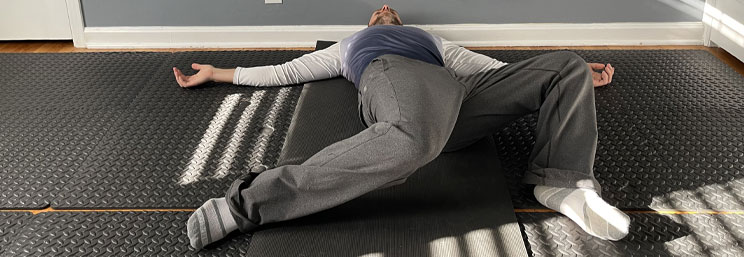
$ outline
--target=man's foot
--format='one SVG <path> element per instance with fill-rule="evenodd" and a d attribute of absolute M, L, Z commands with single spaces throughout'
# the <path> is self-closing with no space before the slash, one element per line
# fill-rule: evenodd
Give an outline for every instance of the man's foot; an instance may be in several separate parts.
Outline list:
<path fill-rule="evenodd" d="M 223 238 L 229 233 L 238 229 L 238 227 L 230 212 L 225 197 L 221 198 L 214 198 L 207 201 L 191 215 L 187 223 L 187 233 L 192 247 L 198 250 L 211 243 L 219 240 Z"/>
<path fill-rule="evenodd" d="M 593 190 L 578 188 L 564 188 L 544 186 L 536 186 L 533 192 L 540 203 L 549 208 L 564 214 L 580 226 L 586 232 L 596 237 L 606 240 L 618 241 L 628 234 L 630 220 L 628 216 L 616 208 L 608 204 Z"/>

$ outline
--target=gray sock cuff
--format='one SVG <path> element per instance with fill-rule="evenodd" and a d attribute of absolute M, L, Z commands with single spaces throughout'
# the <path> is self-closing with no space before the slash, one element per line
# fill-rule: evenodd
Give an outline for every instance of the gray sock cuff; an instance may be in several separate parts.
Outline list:
<path fill-rule="evenodd" d="M 216 209 L 216 213 L 218 214 L 218 217 L 227 232 L 228 233 L 232 231 L 237 230 L 238 226 L 229 209 L 229 207 L 225 198 L 221 197 L 222 198 L 215 198 L 211 199 L 213 205 Z"/>

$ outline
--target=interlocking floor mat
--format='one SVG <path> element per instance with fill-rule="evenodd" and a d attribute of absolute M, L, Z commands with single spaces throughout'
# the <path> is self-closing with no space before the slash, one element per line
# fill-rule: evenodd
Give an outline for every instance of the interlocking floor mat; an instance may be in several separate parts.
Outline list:
<path fill-rule="evenodd" d="M 230 181 L 255 164 L 274 166 L 292 149 L 282 148 L 303 87 L 256 88 L 214 83 L 188 90 L 178 87 L 171 74 L 172 65 L 186 70 L 192 61 L 226 67 L 277 64 L 308 53 L 304 51 L 227 52 L 144 53 L 0 54 L 0 184 L 0 209 L 39 208 L 50 205 L 60 208 L 194 208 L 208 198 L 222 196 Z M 623 209 L 744 210 L 744 125 L 744 78 L 708 52 L 700 50 L 573 50 L 589 62 L 611 62 L 617 69 L 612 84 L 595 89 L 599 136 L 594 172 L 604 188 L 603 198 Z M 742 237 L 728 227 L 738 227 L 740 217 L 709 214 L 680 215 L 632 214 L 637 227 L 629 239 L 607 246 L 588 239 L 574 240 L 541 233 L 559 228 L 560 215 L 518 213 L 531 253 L 537 256 L 551 256 L 560 249 L 571 249 L 575 255 L 594 256 L 600 250 L 610 255 L 625 252 L 642 233 L 656 236 L 637 255 L 741 255 Z M 325 251 L 349 250 L 361 254 L 375 254 L 376 250 L 405 255 L 391 242 L 403 232 L 385 229 L 387 225 L 371 225 L 379 240 L 368 244 L 355 243 L 370 239 L 344 230 L 348 228 L 365 228 L 358 217 L 346 214 L 356 204 L 361 208 L 373 208 L 360 203 L 387 199 L 411 184 L 406 184 L 370 194 L 356 203 L 299 220 L 267 228 L 255 236 L 250 248 L 233 248 L 235 256 L 246 252 L 271 253 L 272 239 L 287 237 L 286 231 L 300 231 L 302 236 L 335 232 L 351 240 L 347 246 L 316 246 L 307 241 L 277 254 L 311 253 L 309 246 Z M 149 215 L 156 220 L 179 216 L 178 228 L 183 230 L 187 213 L 52 213 L 35 215 L 0 213 L 19 223 L 2 223 L 0 253 L 7 255 L 38 255 L 46 249 L 68 253 L 83 251 L 73 245 L 87 244 L 80 235 L 62 239 L 56 232 L 33 230 L 40 235 L 36 241 L 29 240 L 37 219 L 55 219 L 66 222 L 77 215 L 82 223 L 128 216 Z M 499 161 L 515 208 L 543 208 L 535 202 L 529 187 L 519 183 L 534 140 L 535 113 L 524 117 L 494 133 L 494 155 Z M 425 242 L 430 252 L 450 254 L 455 247 L 436 248 L 433 243 L 468 245 L 460 238 L 482 237 L 494 227 L 472 230 L 483 222 L 467 228 L 439 226 L 437 231 L 422 224 L 445 224 L 441 217 L 417 213 L 422 223 L 409 222 L 414 211 L 404 208 L 386 213 L 393 224 L 410 224 L 411 230 L 434 236 L 428 241 L 412 242 L 411 253 L 423 253 Z M 179 256 L 191 254 L 184 234 L 157 237 L 162 240 L 180 240 L 176 251 L 158 247 L 165 242 L 154 240 L 131 248 Z M 514 62 L 550 51 L 477 51 L 503 61 Z M 348 125 L 359 127 L 354 93 L 347 91 L 349 110 L 343 110 Z M 337 139 L 318 136 L 316 148 Z M 436 210 L 454 205 L 421 202 Z M 295 154 L 293 161 L 301 161 L 313 148 L 307 148 L 303 154 Z M 93 225 L 84 229 L 106 233 L 104 228 Z M 70 231 L 82 229 L 72 226 L 74 219 L 60 225 L 71 226 Z M 432 168 L 452 165 L 435 161 Z M 286 142 L 302 142 L 289 134 Z M 161 234 L 169 229 L 146 228 Z M 309 231 L 307 227 L 330 229 L 326 231 Z M 316 119 L 315 127 L 330 119 Z M 576 236 L 589 236 L 573 228 Z M 699 234 L 699 227 L 713 232 Z M 5 232 L 14 225 L 16 233 Z M 472 226 L 464 220 L 458 226 Z M 583 255 L 575 249 L 589 249 Z M 379 224 L 379 217 L 368 217 Z M 123 233 L 111 237 L 126 238 Z M 213 254 L 206 250 L 197 254 Z M 424 198 L 414 194 L 411 199 Z"/>
<path fill-rule="evenodd" d="M 245 256 L 251 240 L 248 235 L 235 235 L 218 242 L 208 248 L 197 251 L 190 247 L 186 231 L 186 223 L 190 214 L 186 212 L 52 212 L 34 215 L 27 220 L 21 230 L 16 230 L 16 234 L 2 256 L 161 256 Z"/>
<path fill-rule="evenodd" d="M 226 51 L 220 52 L 144 53 L 5 54 L 0 55 L 0 116 L 3 121 L 0 125 L 0 208 L 41 208 L 50 204 L 57 208 L 156 207 L 170 206 L 195 207 L 205 200 L 223 194 L 227 183 L 238 175 L 245 165 L 258 163 L 275 165 L 301 86 L 261 88 L 214 83 L 191 89 L 179 88 L 174 79 L 171 67 L 179 67 L 187 73 L 193 73 L 189 67 L 192 62 L 207 63 L 220 67 L 247 67 L 280 63 L 298 57 L 308 51 Z"/>
<path fill-rule="evenodd" d="M 293 86 L 262 88 L 232 85 L 228 83 L 212 83 L 192 89 L 179 88 L 175 83 L 170 67 L 178 67 L 185 70 L 192 62 L 213 64 L 217 67 L 252 66 L 280 63 L 297 57 L 306 52 L 298 51 L 267 51 L 247 52 L 188 52 L 176 53 L 164 62 L 151 82 L 142 88 L 130 106 L 120 116 L 108 132 L 97 144 L 81 168 L 70 173 L 66 184 L 62 185 L 52 204 L 56 208 L 118 208 L 197 207 L 209 198 L 222 196 L 230 182 L 241 175 L 249 166 L 262 164 L 272 166 L 276 164 L 302 86 Z"/>
<path fill-rule="evenodd" d="M 595 163 L 595 175 L 603 187 L 603 197 L 609 202 L 625 209 L 744 210 L 744 157 L 744 86 L 744 77 L 706 51 L 700 50 L 576 50 L 588 62 L 611 63 L 616 69 L 612 83 L 595 89 L 599 137 Z M 513 202 L 516 208 L 531 208 L 540 207 L 532 195 L 531 187 L 520 183 L 534 140 L 534 128 L 539 114 L 535 113 L 519 119 L 495 134 L 499 155 L 506 170 Z M 516 62 L 548 51 L 526 51 L 480 51 L 485 54 L 505 62 Z"/>
<path fill-rule="evenodd" d="M 0 111 L 13 110 L 69 110 L 80 112 L 87 110 L 125 110 L 142 88 L 158 75 L 158 69 L 165 59 L 169 58 L 170 53 L 140 52 L 103 52 L 101 53 L 8 53 L 0 54 L 0 91 Z"/>
<path fill-rule="evenodd" d="M 23 212 L 0 212 L 0 256 L 12 256 L 8 253 L 5 252 L 9 247 L 14 239 L 18 238 L 18 232 L 22 229 L 25 224 L 31 217 L 31 213 Z"/>
<path fill-rule="evenodd" d="M 632 224 L 630 234 L 625 238 L 617 242 L 600 240 L 583 232 L 577 225 L 564 216 L 557 213 L 518 213 L 517 216 L 521 223 L 531 256 L 591 256 L 598 257 L 629 256 L 744 256 L 744 249 L 741 244 L 744 240 L 744 215 L 738 214 L 691 214 L 671 215 L 642 213 L 630 214 Z"/>
<path fill-rule="evenodd" d="M 0 208 L 39 208 L 49 205 L 53 195 L 73 171 L 80 169 L 98 141 L 102 139 L 120 114 L 128 107 L 143 86 L 149 83 L 157 69 L 167 57 L 168 53 L 69 53 L 65 54 L 0 54 Z"/>

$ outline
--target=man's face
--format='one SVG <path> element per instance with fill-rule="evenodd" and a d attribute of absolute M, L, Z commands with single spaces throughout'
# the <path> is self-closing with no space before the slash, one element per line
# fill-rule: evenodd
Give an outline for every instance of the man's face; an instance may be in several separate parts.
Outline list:
<path fill-rule="evenodd" d="M 391 8 L 387 5 L 383 5 L 383 7 L 379 9 L 374 11 L 367 26 L 382 25 L 403 25 L 397 11 Z"/>

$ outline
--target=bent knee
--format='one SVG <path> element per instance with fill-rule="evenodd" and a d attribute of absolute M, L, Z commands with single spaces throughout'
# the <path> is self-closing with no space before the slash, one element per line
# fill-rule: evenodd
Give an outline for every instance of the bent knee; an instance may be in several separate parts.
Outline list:
<path fill-rule="evenodd" d="M 589 67 L 584 59 L 579 55 L 571 51 L 567 51 L 558 51 L 550 53 L 551 57 L 550 59 L 555 63 L 564 69 L 575 70 L 583 72 L 585 71 L 587 72 L 589 71 Z"/>
<path fill-rule="evenodd" d="M 558 64 L 561 65 L 564 72 L 573 73 L 583 73 L 583 75 L 591 77 L 591 70 L 589 66 L 585 60 L 580 56 L 574 52 L 570 51 L 558 51 L 553 53 L 556 59 Z"/>

